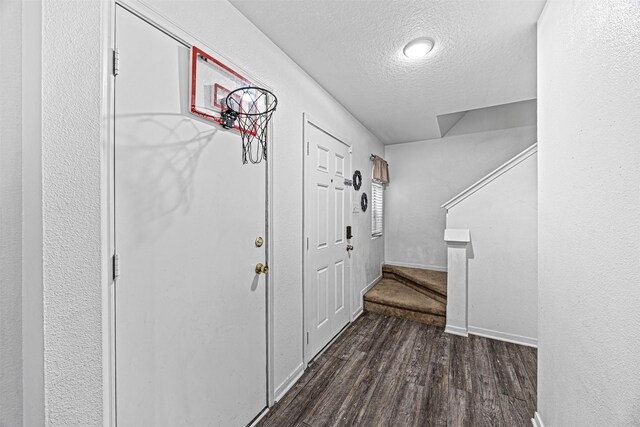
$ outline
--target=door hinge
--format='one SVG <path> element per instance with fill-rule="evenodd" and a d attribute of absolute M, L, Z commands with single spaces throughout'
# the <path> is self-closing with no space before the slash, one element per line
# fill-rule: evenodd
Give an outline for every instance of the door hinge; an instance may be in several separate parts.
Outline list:
<path fill-rule="evenodd" d="M 120 272 L 120 267 L 119 254 L 115 253 L 112 258 L 113 281 L 115 281 L 119 278 Z"/>
<path fill-rule="evenodd" d="M 116 47 L 113 51 L 113 75 L 116 76 L 119 74 L 119 66 L 120 60 L 119 55 L 119 51 Z"/>
<path fill-rule="evenodd" d="M 307 332 L 306 335 L 306 340 L 308 346 L 309 343 L 309 332 Z"/>
<path fill-rule="evenodd" d="M 309 239 L 307 236 L 307 243 L 306 241 L 307 245 L 306 243 L 307 249 L 308 251 L 309 249 Z"/>
<path fill-rule="evenodd" d="M 307 155 L 309 155 L 309 141 L 307 141 Z"/>

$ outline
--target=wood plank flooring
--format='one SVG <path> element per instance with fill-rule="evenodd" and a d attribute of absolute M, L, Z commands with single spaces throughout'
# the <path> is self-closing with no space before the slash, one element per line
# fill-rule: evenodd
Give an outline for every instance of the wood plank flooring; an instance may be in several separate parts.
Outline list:
<path fill-rule="evenodd" d="M 530 426 L 536 403 L 536 349 L 475 336 L 461 337 L 444 333 L 443 328 L 373 313 L 365 313 L 350 326 L 333 345 L 317 358 L 293 387 L 271 410 L 257 426 L 301 426 L 305 427 L 334 426 Z"/>

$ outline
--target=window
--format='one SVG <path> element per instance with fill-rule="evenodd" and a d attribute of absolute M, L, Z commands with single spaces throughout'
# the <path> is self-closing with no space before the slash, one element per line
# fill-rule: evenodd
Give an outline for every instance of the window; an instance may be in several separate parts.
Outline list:
<path fill-rule="evenodd" d="M 373 181 L 372 186 L 371 199 L 372 225 L 372 237 L 377 237 L 382 236 L 383 232 L 383 188 L 382 184 Z"/>

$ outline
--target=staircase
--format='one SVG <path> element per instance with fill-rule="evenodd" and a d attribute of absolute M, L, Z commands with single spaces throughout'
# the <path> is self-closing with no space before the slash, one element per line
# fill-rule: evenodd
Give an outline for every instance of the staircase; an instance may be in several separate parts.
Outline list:
<path fill-rule="evenodd" d="M 370 290 L 364 295 L 364 307 L 366 311 L 406 318 L 418 322 L 440 326 L 445 326 L 446 313 L 447 273 L 437 271 L 388 265 L 384 265 L 382 269 L 383 275 L 382 279 Z"/>

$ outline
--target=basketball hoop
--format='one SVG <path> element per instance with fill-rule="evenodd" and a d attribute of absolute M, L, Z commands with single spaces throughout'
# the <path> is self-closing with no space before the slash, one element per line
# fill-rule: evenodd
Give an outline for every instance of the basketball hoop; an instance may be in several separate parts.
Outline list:
<path fill-rule="evenodd" d="M 222 125 L 226 128 L 239 128 L 243 144 L 242 157 L 243 164 L 252 163 L 258 163 L 267 158 L 267 127 L 273 113 L 278 105 L 277 97 L 270 91 L 263 88 L 249 86 L 234 90 L 227 95 L 225 102 L 227 110 L 221 112 Z"/>

